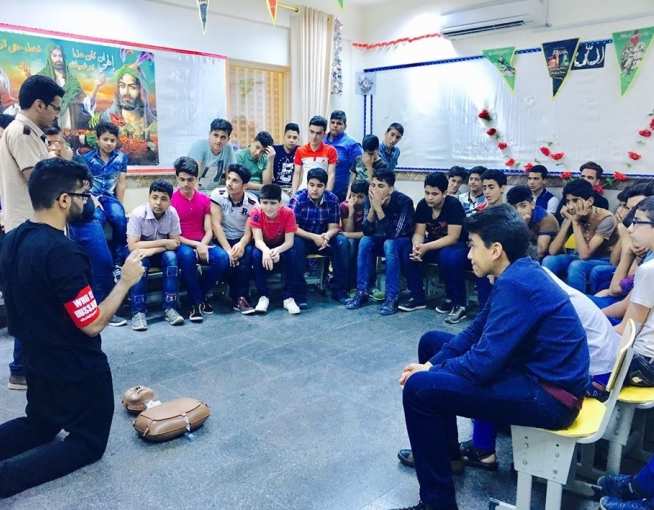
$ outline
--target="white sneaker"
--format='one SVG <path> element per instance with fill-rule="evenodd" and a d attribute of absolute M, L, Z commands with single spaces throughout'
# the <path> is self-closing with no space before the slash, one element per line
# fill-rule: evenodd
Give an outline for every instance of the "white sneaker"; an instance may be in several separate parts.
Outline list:
<path fill-rule="evenodd" d="M 296 303 L 294 299 L 295 298 L 288 298 L 283 301 L 283 306 L 291 315 L 300 314 L 301 311 L 299 307 Z"/>
<path fill-rule="evenodd" d="M 258 313 L 265 313 L 268 311 L 269 303 L 269 299 L 265 296 L 261 296 L 259 299 L 255 308 L 255 312 Z"/>

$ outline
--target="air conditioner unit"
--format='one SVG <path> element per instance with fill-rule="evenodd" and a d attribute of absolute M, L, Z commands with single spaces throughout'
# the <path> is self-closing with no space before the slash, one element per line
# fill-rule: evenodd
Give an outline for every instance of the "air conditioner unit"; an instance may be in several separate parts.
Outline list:
<path fill-rule="evenodd" d="M 507 2 L 494 2 L 473 8 L 445 13 L 441 15 L 441 34 L 448 38 L 454 38 L 488 32 L 528 26 L 545 26 L 546 20 L 547 0 L 516 0 Z"/>

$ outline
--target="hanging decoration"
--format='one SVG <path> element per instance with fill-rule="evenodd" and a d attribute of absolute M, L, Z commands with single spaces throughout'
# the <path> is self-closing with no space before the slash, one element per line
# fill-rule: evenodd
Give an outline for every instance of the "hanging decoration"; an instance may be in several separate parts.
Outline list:
<path fill-rule="evenodd" d="M 376 86 L 376 77 L 375 73 L 358 72 L 356 76 L 356 95 L 374 95 Z"/>
<path fill-rule="evenodd" d="M 571 70 L 582 70 L 603 68 L 605 63 L 606 46 L 607 42 L 606 40 L 599 40 L 597 41 L 592 41 L 580 42 L 577 51 Z"/>
<path fill-rule="evenodd" d="M 199 15 L 202 26 L 202 33 L 206 35 L 206 29 L 208 13 L 208 6 L 209 0 L 197 0 L 197 4 L 198 10 Z"/>
<path fill-rule="evenodd" d="M 278 10 L 278 4 L 277 0 L 266 0 L 267 7 L 273 23 L 276 23 Z"/>
<path fill-rule="evenodd" d="M 338 0 L 339 5 L 342 9 L 344 6 L 344 0 Z"/>
<path fill-rule="evenodd" d="M 342 32 L 343 30 L 343 23 L 337 18 L 335 18 L 334 25 L 333 47 L 334 49 L 331 70 L 331 95 L 343 95 L 343 77 L 342 64 L 343 42 Z"/>
<path fill-rule="evenodd" d="M 369 50 L 381 48 L 386 48 L 399 45 L 405 43 L 411 43 L 430 38 L 439 38 L 443 36 L 439 33 L 431 33 L 413 37 L 405 37 L 387 41 L 383 41 L 374 43 L 355 42 L 351 43 L 353 47 L 365 50 Z"/>
<path fill-rule="evenodd" d="M 579 40 L 578 38 L 564 40 L 544 43 L 543 42 L 542 47 L 547 66 L 548 72 L 552 80 L 553 90 L 553 97 L 555 97 L 567 77 L 576 53 Z"/>
<path fill-rule="evenodd" d="M 654 35 L 654 27 L 648 27 L 639 29 L 613 33 L 612 35 L 618 61 L 620 72 L 620 77 L 621 95 L 624 95 L 637 75 L 641 64 L 644 59 L 651 42 Z"/>
<path fill-rule="evenodd" d="M 509 145 L 506 141 L 503 140 L 501 135 L 497 128 L 493 124 L 494 118 L 490 111 L 486 108 L 477 113 L 477 118 L 481 120 L 485 128 L 485 134 L 494 140 L 498 149 L 506 159 L 505 164 L 506 168 L 514 169 L 520 167 L 520 163 L 511 155 Z"/>
<path fill-rule="evenodd" d="M 515 47 L 507 47 L 503 48 L 482 50 L 483 55 L 497 68 L 511 90 L 514 91 L 515 87 L 516 73 L 516 69 L 514 65 Z"/>

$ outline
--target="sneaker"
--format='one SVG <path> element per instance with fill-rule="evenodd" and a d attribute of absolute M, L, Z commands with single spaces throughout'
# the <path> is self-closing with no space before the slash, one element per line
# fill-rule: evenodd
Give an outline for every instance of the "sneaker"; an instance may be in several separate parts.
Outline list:
<path fill-rule="evenodd" d="M 632 500 L 639 499 L 639 496 L 635 493 L 631 484 L 633 477 L 629 475 L 618 474 L 616 475 L 605 475 L 599 478 L 597 483 L 600 487 L 602 496 L 608 496 L 626 500 Z"/>
<path fill-rule="evenodd" d="M 233 306 L 234 311 L 239 312 L 244 315 L 247 315 L 255 313 L 255 308 L 251 306 L 247 299 L 244 297 L 240 297 L 237 302 Z"/>
<path fill-rule="evenodd" d="M 368 296 L 366 293 L 358 291 L 355 296 L 347 300 L 345 304 L 346 309 L 351 310 L 361 308 L 363 305 L 368 303 Z"/>
<path fill-rule="evenodd" d="M 467 312 L 464 306 L 457 305 L 452 308 L 452 310 L 445 319 L 444 322 L 451 324 L 456 324 L 462 321 L 467 318 Z"/>
<path fill-rule="evenodd" d="M 201 305 L 193 305 L 189 314 L 189 320 L 192 322 L 202 322 L 203 320 L 203 315 L 201 309 Z"/>
<path fill-rule="evenodd" d="M 285 309 L 292 315 L 300 314 L 301 311 L 299 307 L 296 303 L 293 297 L 285 299 L 284 298 L 283 304 L 283 308 Z"/>
<path fill-rule="evenodd" d="M 340 292 L 336 292 L 332 295 L 332 299 L 343 305 L 348 301 L 348 297 L 346 293 L 344 291 Z"/>
<path fill-rule="evenodd" d="M 170 325 L 175 326 L 181 325 L 184 323 L 184 319 L 174 308 L 170 308 L 165 311 L 165 319 Z"/>
<path fill-rule="evenodd" d="M 305 300 L 301 301 L 296 301 L 297 304 L 301 311 L 302 310 L 308 310 L 310 307 L 309 303 Z"/>
<path fill-rule="evenodd" d="M 651 510 L 654 506 L 654 498 L 650 498 L 649 500 L 644 499 L 634 500 L 624 500 L 614 497 L 603 497 L 600 501 L 600 510 Z"/>
<path fill-rule="evenodd" d="M 109 322 L 109 326 L 117 327 L 121 327 L 126 325 L 128 321 L 124 318 L 117 315 L 113 315 Z"/>
<path fill-rule="evenodd" d="M 200 312 L 204 315 L 213 315 L 214 313 L 214 308 L 212 304 L 208 301 L 203 302 L 205 303 L 200 304 L 199 309 L 200 307 Z"/>
<path fill-rule="evenodd" d="M 395 314 L 398 310 L 398 299 L 397 298 L 393 299 L 386 299 L 382 305 L 380 306 L 378 311 L 380 315 L 385 316 Z"/>
<path fill-rule="evenodd" d="M 419 501 L 416 505 L 408 507 L 396 508 L 390 510 L 435 510 L 435 507 L 432 506 L 421 501 Z"/>
<path fill-rule="evenodd" d="M 412 297 L 407 300 L 404 300 L 398 307 L 399 310 L 407 312 L 411 312 L 417 310 L 424 309 L 426 308 L 426 304 L 424 300 L 420 301 Z"/>
<path fill-rule="evenodd" d="M 10 375 L 8 383 L 8 390 L 16 390 L 23 391 L 27 390 L 28 384 L 27 386 L 27 381 L 25 376 L 14 375 Z"/>
<path fill-rule="evenodd" d="M 415 468 L 415 461 L 411 449 L 400 449 L 397 455 L 400 463 L 407 467 Z M 465 465 L 462 459 L 458 459 L 452 460 L 450 462 L 452 474 L 459 475 L 463 473 Z"/>
<path fill-rule="evenodd" d="M 443 314 L 449 314 L 452 312 L 453 306 L 453 302 L 449 299 L 444 299 L 442 302 L 435 307 L 435 311 L 438 313 Z"/>
<path fill-rule="evenodd" d="M 261 296 L 259 299 L 257 304 L 255 308 L 255 312 L 260 313 L 265 313 L 268 311 L 269 303 L 269 299 L 265 296 Z"/>
<path fill-rule="evenodd" d="M 370 298 L 372 301 L 379 302 L 383 302 L 385 299 L 385 292 L 379 289 L 375 288 L 370 294 Z"/>
<path fill-rule="evenodd" d="M 131 321 L 131 326 L 132 330 L 137 331 L 144 331 L 148 329 L 147 321 L 145 313 L 139 312 L 133 315 Z"/>

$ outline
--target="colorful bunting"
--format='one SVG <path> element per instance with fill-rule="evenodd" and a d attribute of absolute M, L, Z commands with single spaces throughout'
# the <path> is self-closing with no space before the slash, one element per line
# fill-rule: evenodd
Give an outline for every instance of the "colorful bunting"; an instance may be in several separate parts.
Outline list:
<path fill-rule="evenodd" d="M 202 31 L 205 35 L 206 30 L 208 11 L 208 6 L 209 0 L 197 0 L 198 11 L 202 26 Z"/>
<path fill-rule="evenodd" d="M 599 41 L 592 41 L 580 42 L 577 51 L 576 56 L 573 62 L 571 70 L 579 70 L 603 68 L 605 63 L 606 42 L 604 39 Z"/>
<path fill-rule="evenodd" d="M 512 91 L 515 89 L 516 69 L 513 62 L 515 55 L 515 47 L 508 47 L 504 48 L 483 50 L 482 53 L 500 72 Z"/>
<path fill-rule="evenodd" d="M 620 70 L 620 75 L 621 95 L 624 95 L 637 75 L 641 64 L 646 54 L 654 35 L 654 27 L 649 27 L 633 30 L 613 33 L 613 40 Z"/>
<path fill-rule="evenodd" d="M 543 43 L 542 46 L 549 74 L 552 80 L 553 90 L 553 97 L 555 97 L 567 76 L 574 60 L 579 40 L 577 37 L 573 39 Z"/>

